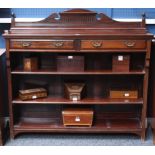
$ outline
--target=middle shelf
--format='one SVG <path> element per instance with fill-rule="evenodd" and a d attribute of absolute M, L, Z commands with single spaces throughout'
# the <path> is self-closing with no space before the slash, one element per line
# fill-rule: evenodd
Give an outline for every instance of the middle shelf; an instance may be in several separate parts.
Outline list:
<path fill-rule="evenodd" d="M 109 70 L 91 70 L 76 72 L 78 71 L 70 72 L 56 71 L 52 70 L 54 71 L 46 69 L 41 69 L 33 71 L 25 71 L 21 69 L 16 69 L 12 71 L 11 70 L 11 74 L 17 75 L 20 74 L 18 75 L 22 74 L 43 75 L 144 75 L 145 73 L 145 71 L 143 70 L 137 70 L 122 72 L 116 72 Z"/>
<path fill-rule="evenodd" d="M 113 99 L 109 98 L 105 99 L 89 98 L 85 98 L 78 101 L 73 101 L 63 98 L 54 98 L 49 96 L 46 98 L 44 98 L 32 100 L 23 101 L 19 98 L 17 98 L 12 101 L 13 104 L 45 104 L 43 103 L 50 104 L 73 104 L 71 105 L 78 104 L 94 104 L 92 105 L 97 104 L 143 104 L 143 100 L 142 98 L 134 99 Z"/>
<path fill-rule="evenodd" d="M 135 75 L 128 76 L 120 75 L 113 76 L 109 75 L 103 76 L 104 75 L 99 76 L 71 75 L 60 76 L 56 75 L 48 75 L 50 76 L 42 75 L 33 75 L 29 74 L 25 75 L 23 74 L 19 76 L 12 75 L 12 90 L 13 88 L 12 103 L 15 104 L 30 104 L 35 103 L 40 104 L 44 103 L 49 104 L 143 104 L 143 76 Z M 28 101 L 24 99 L 19 98 L 20 91 L 25 92 L 31 93 L 27 90 L 41 90 L 38 88 L 43 88 L 46 92 L 47 95 L 41 97 L 45 98 L 36 99 L 36 91 L 31 97 Z M 71 98 L 69 99 L 66 95 L 70 90 Z M 81 99 L 79 100 L 74 99 L 76 97 L 81 94 Z M 80 91 L 81 87 L 78 85 L 80 84 L 84 85 L 83 89 Z M 75 92 L 76 90 L 77 88 L 77 92 Z"/>

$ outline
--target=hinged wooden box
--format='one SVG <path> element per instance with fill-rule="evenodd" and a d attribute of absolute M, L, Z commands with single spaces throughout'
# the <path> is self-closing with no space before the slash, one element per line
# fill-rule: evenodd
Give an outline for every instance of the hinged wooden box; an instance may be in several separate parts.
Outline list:
<path fill-rule="evenodd" d="M 38 70 L 39 66 L 38 68 L 38 58 L 36 57 L 31 57 L 29 58 L 24 58 L 23 62 L 23 66 L 25 67 L 23 67 L 25 71 L 31 71 Z"/>
<path fill-rule="evenodd" d="M 83 83 L 65 83 L 65 96 L 66 98 L 74 101 L 81 100 L 84 96 L 84 90 L 85 84 Z"/>
<path fill-rule="evenodd" d="M 110 98 L 116 99 L 114 98 L 119 99 L 117 98 L 123 99 L 127 98 L 128 99 L 137 99 L 138 97 L 138 91 L 136 90 L 110 90 Z"/>
<path fill-rule="evenodd" d="M 121 72 L 128 72 L 130 69 L 130 56 L 128 55 L 113 55 L 112 60 L 112 71 Z"/>
<path fill-rule="evenodd" d="M 47 97 L 47 93 L 46 89 L 42 88 L 38 88 L 34 89 L 30 89 L 24 90 L 19 90 L 19 98 L 22 100 L 30 100 L 40 98 Z"/>
<path fill-rule="evenodd" d="M 72 72 L 84 71 L 84 56 L 79 56 L 67 55 L 69 56 L 63 55 L 65 56 L 59 55 L 57 58 L 57 71 Z"/>
<path fill-rule="evenodd" d="M 67 108 L 62 111 L 63 121 L 64 126 L 86 126 L 90 127 L 92 126 L 93 118 L 93 112 L 94 114 L 93 110 L 88 108 L 89 109 L 83 108 Z"/>

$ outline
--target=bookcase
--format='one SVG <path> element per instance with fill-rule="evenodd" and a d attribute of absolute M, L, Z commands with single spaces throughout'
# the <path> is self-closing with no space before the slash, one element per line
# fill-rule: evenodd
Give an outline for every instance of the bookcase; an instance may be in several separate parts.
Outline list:
<path fill-rule="evenodd" d="M 8 83 L 9 103 L 10 125 L 10 134 L 12 138 L 21 133 L 49 132 L 64 133 L 131 133 L 139 135 L 144 141 L 145 133 L 147 126 L 147 120 L 146 116 L 147 104 L 148 74 L 149 68 L 151 44 L 152 34 L 147 33 L 145 25 L 145 19 L 144 15 L 141 22 L 118 22 L 111 19 L 102 13 L 97 14 L 96 12 L 82 9 L 73 9 L 71 10 L 53 14 L 41 21 L 35 22 L 16 22 L 14 14 L 12 17 L 11 29 L 3 34 L 6 41 Z M 74 84 L 72 88 L 77 88 L 76 83 L 83 83 L 85 87 L 84 93 L 82 99 L 77 99 L 74 94 L 71 99 L 65 96 L 65 83 L 70 83 Z M 19 96 L 19 90 L 25 90 L 34 89 L 39 87 L 44 88 L 48 94 L 45 98 L 39 98 L 35 95 L 30 100 L 22 100 Z M 31 63 L 29 66 L 35 65 L 31 58 L 37 58 L 37 67 L 33 70 L 25 70 L 24 63 L 25 58 L 29 58 Z M 67 120 L 72 126 L 64 124 L 63 113 L 68 114 Z M 91 119 L 92 124 L 88 126 L 83 125 L 88 121 L 85 117 Z M 87 116 L 91 113 L 91 117 Z"/>

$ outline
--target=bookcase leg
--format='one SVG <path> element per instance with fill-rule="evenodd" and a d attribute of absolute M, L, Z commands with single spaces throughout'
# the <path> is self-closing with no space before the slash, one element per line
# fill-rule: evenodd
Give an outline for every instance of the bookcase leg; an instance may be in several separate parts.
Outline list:
<path fill-rule="evenodd" d="M 15 137 L 15 136 L 13 132 L 13 131 L 10 130 L 10 139 L 14 139 Z"/>
<path fill-rule="evenodd" d="M 144 131 L 146 130 L 142 131 L 141 136 L 141 141 L 144 142 L 146 137 L 146 132 Z"/>
<path fill-rule="evenodd" d="M 15 139 L 15 136 L 14 135 L 10 135 L 10 139 L 13 140 Z"/>
<path fill-rule="evenodd" d="M 152 130 L 153 138 L 153 143 L 155 146 L 155 129 Z"/>
<path fill-rule="evenodd" d="M 2 140 L 2 136 L 0 134 L 0 146 L 4 145 L 3 144 Z"/>

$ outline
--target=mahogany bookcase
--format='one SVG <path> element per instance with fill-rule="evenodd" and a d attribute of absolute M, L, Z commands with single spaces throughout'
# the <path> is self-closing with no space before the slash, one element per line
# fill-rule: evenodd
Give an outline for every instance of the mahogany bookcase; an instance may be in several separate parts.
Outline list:
<path fill-rule="evenodd" d="M 19 133 L 49 132 L 66 133 L 131 133 L 139 135 L 144 141 L 147 124 L 147 116 L 146 118 L 147 104 L 148 76 L 149 69 L 152 34 L 147 33 L 144 15 L 141 22 L 121 22 L 115 21 L 102 13 L 97 14 L 96 12 L 82 9 L 71 10 L 53 14 L 41 21 L 35 22 L 16 22 L 14 15 L 12 16 L 11 29 L 3 34 L 6 41 L 8 83 L 9 103 L 10 125 L 10 134 L 12 139 Z M 71 106 L 75 107 L 90 107 L 94 109 L 93 127 L 64 127 L 62 120 L 62 108 Z M 57 70 L 57 56 L 62 55 L 72 56 L 77 55 L 84 56 L 85 66 L 84 71 L 62 72 Z M 39 83 L 43 82 L 47 83 L 48 94 L 47 98 L 23 101 L 18 97 L 19 90 L 28 88 L 26 83 L 29 82 Z M 64 83 L 67 81 L 83 81 L 86 85 L 86 94 L 84 98 L 79 101 L 70 101 L 64 97 Z M 130 71 L 113 71 L 112 57 L 115 55 L 130 55 Z M 115 88 L 133 90 L 138 90 L 138 98 L 132 99 L 121 98 L 113 99 L 109 97 L 109 91 Z M 32 56 L 38 57 L 40 64 L 39 69 L 34 71 L 23 71 L 23 58 Z"/>

